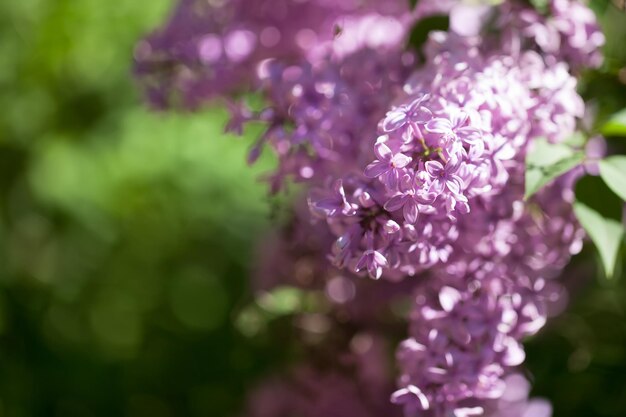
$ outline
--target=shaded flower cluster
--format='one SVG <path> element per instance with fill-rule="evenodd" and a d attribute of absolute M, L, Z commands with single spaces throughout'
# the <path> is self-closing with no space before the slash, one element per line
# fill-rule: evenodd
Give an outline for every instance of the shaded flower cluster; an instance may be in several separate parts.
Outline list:
<path fill-rule="evenodd" d="M 578 0 L 550 0 L 549 5 L 549 14 L 546 16 L 529 7 L 519 6 L 513 3 L 504 3 L 499 25 L 506 29 L 504 37 L 511 43 L 507 46 L 513 50 L 523 47 L 529 47 L 528 43 L 534 44 L 546 58 L 551 58 L 553 63 L 561 61 L 566 63 L 576 70 L 588 67 L 598 67 L 602 64 L 603 59 L 600 49 L 605 44 L 605 37 L 598 24 L 594 12 Z"/>
<path fill-rule="evenodd" d="M 244 417 L 290 417 L 294 416 L 309 417 L 377 417 L 382 416 L 397 417 L 401 415 L 401 410 L 389 403 L 388 398 L 393 386 L 393 382 L 388 371 L 389 367 L 385 341 L 379 334 L 365 332 L 354 335 L 347 347 L 339 348 L 331 360 L 309 361 L 291 370 L 288 374 L 263 381 L 250 395 Z"/>
<path fill-rule="evenodd" d="M 502 397 L 506 385 L 504 381 L 524 361 L 525 355 L 521 342 L 541 329 L 546 322 L 550 305 L 559 301 L 564 290 L 555 279 L 572 254 L 581 250 L 583 232 L 576 224 L 570 209 L 572 194 L 568 182 L 571 178 L 565 178 L 544 191 L 532 204 L 524 204 L 514 185 L 498 197 L 505 203 L 495 203 L 484 211 L 471 214 L 459 227 L 463 231 L 473 231 L 470 249 L 457 252 L 446 265 L 433 271 L 431 277 L 416 289 L 409 337 L 398 349 L 398 359 L 403 373 L 398 381 L 402 387 L 393 397 L 394 401 L 405 405 L 408 416 L 420 411 L 432 416 L 463 415 L 471 409 L 487 408 L 480 404 Z"/>

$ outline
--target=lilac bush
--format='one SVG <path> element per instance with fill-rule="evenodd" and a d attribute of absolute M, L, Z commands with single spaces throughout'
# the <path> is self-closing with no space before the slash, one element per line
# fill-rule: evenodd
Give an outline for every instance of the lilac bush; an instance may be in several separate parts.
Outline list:
<path fill-rule="evenodd" d="M 523 341 L 543 328 L 555 306 L 563 303 L 565 291 L 560 273 L 572 256 L 581 250 L 585 234 L 574 214 L 574 185 L 585 171 L 565 158 L 539 191 L 528 196 L 528 159 L 540 139 L 557 149 L 569 149 L 569 139 L 582 128 L 586 105 L 577 91 L 577 76 L 584 70 L 601 66 L 604 37 L 591 10 L 576 0 L 551 0 L 543 12 L 520 0 L 474 5 L 465 2 L 421 0 L 413 8 L 408 1 L 304 0 L 254 1 L 182 1 L 167 26 L 137 45 L 136 69 L 150 103 L 158 107 L 176 105 L 192 109 L 217 96 L 225 100 L 233 116 L 226 129 L 239 134 L 251 123 L 264 126 L 248 157 L 252 164 L 266 148 L 277 156 L 277 168 L 266 177 L 271 193 L 279 193 L 298 182 L 302 195 L 294 199 L 291 220 L 263 242 L 252 285 L 259 292 L 286 285 L 325 294 L 331 307 L 319 312 L 335 322 L 349 322 L 384 339 L 389 322 L 389 308 L 402 296 L 409 298 L 408 331 L 396 351 L 399 373 L 394 391 L 385 372 L 367 372 L 370 367 L 385 369 L 383 352 L 367 360 L 337 349 L 336 362 L 320 370 L 318 364 L 300 364 L 288 376 L 272 378 L 251 395 L 248 417 L 393 415 L 402 408 L 406 416 L 441 417 L 497 416 L 542 417 L 552 415 L 548 402 L 528 398 L 529 385 L 520 368 L 525 359 Z M 433 30 L 416 51 L 411 42 L 412 29 L 440 14 L 448 17 L 448 31 Z M 255 91 L 265 100 L 262 109 L 248 108 L 245 93 Z"/>

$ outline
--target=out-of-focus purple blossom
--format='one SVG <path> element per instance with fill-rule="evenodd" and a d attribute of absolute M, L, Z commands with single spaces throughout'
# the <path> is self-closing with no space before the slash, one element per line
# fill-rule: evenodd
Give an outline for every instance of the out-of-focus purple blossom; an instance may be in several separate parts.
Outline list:
<path fill-rule="evenodd" d="M 264 381 L 250 394 L 247 405 L 242 417 L 378 417 L 382 416 L 397 417 L 401 416 L 401 410 L 393 405 L 387 400 L 393 384 L 388 371 L 389 367 L 384 340 L 380 336 L 373 333 L 360 333 L 351 338 L 349 350 L 333 352 L 334 356 L 329 363 L 310 363 L 298 366 L 286 374 Z"/>
<path fill-rule="evenodd" d="M 492 5 L 478 2 L 474 4 L 457 0 L 436 1 L 432 0 L 420 0 L 415 11 L 415 18 L 419 19 L 434 15 L 450 15 L 450 31 L 465 37 L 479 36 L 486 31 L 488 24 L 493 24 L 491 28 L 497 30 L 503 42 L 500 46 L 512 54 L 517 55 L 528 50 L 538 50 L 546 57 L 552 58 L 552 63 L 563 62 L 577 70 L 587 67 L 599 67 L 603 61 L 601 49 L 605 42 L 605 37 L 592 10 L 580 0 L 549 0 L 547 14 L 543 14 L 523 2 L 507 1 Z"/>
<path fill-rule="evenodd" d="M 533 44 L 547 57 L 552 57 L 555 62 L 561 61 L 566 63 L 576 70 L 588 67 L 599 67 L 603 61 L 601 49 L 605 42 L 605 37 L 601 30 L 594 13 L 589 7 L 578 0 L 549 0 L 549 12 L 547 16 L 542 15 L 532 8 L 521 6 L 513 2 L 506 2 L 501 5 L 499 26 L 504 29 L 504 36 L 507 41 L 506 46 L 512 51 L 532 47 L 529 42 Z"/>
<path fill-rule="evenodd" d="M 466 401 L 451 413 L 442 414 L 442 412 L 432 409 L 422 411 L 417 414 L 421 417 L 445 417 L 449 416 L 458 417 L 469 417 L 473 416 L 490 417 L 552 417 L 552 405 L 547 401 L 540 398 L 529 398 L 530 385 L 526 379 L 520 374 L 514 373 L 506 376 L 503 380 L 503 392 L 501 398 L 497 400 Z"/>
<path fill-rule="evenodd" d="M 260 79 L 269 107 L 259 112 L 249 120 L 262 121 L 267 127 L 254 150 L 263 145 L 268 145 L 277 154 L 279 166 L 273 176 L 274 188 L 280 188 L 286 178 L 300 182 L 322 183 L 328 175 L 360 170 L 362 165 L 373 156 L 371 148 L 366 147 L 365 137 L 375 138 L 376 125 L 384 113 L 391 99 L 400 89 L 413 59 L 397 50 L 386 53 L 369 49 L 363 49 L 341 59 L 331 58 L 314 66 L 307 62 L 289 66 L 274 60 L 265 62 L 261 69 Z M 397 158 L 393 163 L 403 163 Z"/>
<path fill-rule="evenodd" d="M 411 19 L 407 2 L 399 0 L 380 2 L 372 0 L 363 1 L 351 0 L 239 0 L 217 1 L 181 0 L 167 25 L 138 44 L 135 52 L 136 72 L 145 88 L 148 99 L 154 106 L 161 107 L 178 104 L 191 109 L 216 96 L 249 90 L 256 85 L 256 68 L 264 59 L 278 59 L 287 64 L 299 63 L 303 58 L 313 62 L 325 59 L 330 55 L 343 56 L 364 48 L 383 49 L 396 46 L 404 38 Z"/>

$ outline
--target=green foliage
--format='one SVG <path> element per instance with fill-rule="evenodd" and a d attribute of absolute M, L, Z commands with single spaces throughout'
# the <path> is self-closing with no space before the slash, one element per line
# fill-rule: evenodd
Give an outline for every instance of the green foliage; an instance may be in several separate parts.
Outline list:
<path fill-rule="evenodd" d="M 584 158 L 584 154 L 580 151 L 578 151 L 569 146 L 562 144 L 553 144 L 542 138 L 534 141 L 533 146 L 526 158 L 525 198 L 529 198 L 551 181 L 557 177 L 565 173 L 581 163 Z"/>
<path fill-rule="evenodd" d="M 626 137 L 626 109 L 622 109 L 622 110 L 613 115 L 604 125 L 601 129 L 601 133 L 606 136 L 613 136 Z"/>
<path fill-rule="evenodd" d="M 622 222 L 622 202 L 607 186 L 600 177 L 586 176 L 579 180 L 576 186 L 576 202 L 574 207 L 577 217 L 596 247 L 602 263 L 605 275 L 609 278 L 614 275 L 615 269 L 619 262 L 621 244 L 624 233 L 624 226 Z"/>
<path fill-rule="evenodd" d="M 600 161 L 599 164 L 600 174 L 602 178 L 612 191 L 616 193 L 622 200 L 626 201 L 626 156 L 611 156 Z"/>
<path fill-rule="evenodd" d="M 285 358 L 290 334 L 284 331 L 280 347 L 265 340 L 245 338 L 230 322 L 242 303 L 247 303 L 250 259 L 267 226 L 270 209 L 265 187 L 257 177 L 270 166 L 266 154 L 255 168 L 246 166 L 245 154 L 255 132 L 242 140 L 222 134 L 226 111 L 210 107 L 195 115 L 153 113 L 145 109 L 131 75 L 133 46 L 144 33 L 164 20 L 173 4 L 170 0 L 107 2 L 95 0 L 26 0 L 0 3 L 0 87 L 0 283 L 0 415 L 15 417 L 55 416 L 72 417 L 174 417 L 234 416 L 241 405 L 247 385 Z"/>
<path fill-rule="evenodd" d="M 624 234 L 624 226 L 618 221 L 604 217 L 581 202 L 576 202 L 574 205 L 574 211 L 579 221 L 587 232 L 589 236 L 596 246 L 603 264 L 604 270 L 608 278 L 612 278 L 614 274 L 620 248 Z"/>

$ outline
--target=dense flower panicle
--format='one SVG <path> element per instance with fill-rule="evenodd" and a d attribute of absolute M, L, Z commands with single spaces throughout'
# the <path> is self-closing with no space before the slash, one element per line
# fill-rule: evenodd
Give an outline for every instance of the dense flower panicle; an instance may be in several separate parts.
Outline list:
<path fill-rule="evenodd" d="M 404 405 L 408 415 L 420 411 L 428 412 L 419 415 L 447 416 L 451 413 L 462 414 L 467 405 L 502 397 L 505 385 L 504 380 L 524 360 L 523 339 L 541 330 L 547 319 L 548 305 L 558 301 L 564 289 L 554 279 L 572 255 L 580 250 L 584 234 L 574 219 L 571 209 L 572 197 L 571 180 L 564 178 L 540 194 L 533 203 L 525 205 L 513 186 L 499 196 L 499 201 L 480 211 L 476 210 L 462 220 L 459 230 L 474 230 L 472 234 L 460 234 L 472 238 L 473 245 L 457 251 L 448 263 L 434 271 L 415 292 L 415 307 L 411 316 L 410 337 L 398 349 L 398 358 L 402 372 L 399 381 L 401 388 L 393 396 L 394 401 Z"/>
<path fill-rule="evenodd" d="M 329 307 L 328 314 L 331 319 L 342 322 L 348 321 L 354 325 L 376 327 L 387 318 L 392 318 L 389 307 L 399 300 L 406 300 L 415 284 L 411 281 L 393 282 L 386 280 L 375 281 L 356 276 L 348 271 L 336 268 L 326 259 L 325 250 L 333 241 L 333 236 L 329 231 L 310 221 L 308 210 L 304 204 L 296 204 L 295 215 L 286 226 L 270 234 L 262 240 L 259 246 L 251 283 L 253 289 L 258 295 L 285 285 L 324 295 Z"/>
<path fill-rule="evenodd" d="M 405 86 L 404 102 L 394 106 L 380 122 L 380 135 L 373 147 L 374 160 L 367 165 L 362 176 L 349 174 L 321 196 L 312 193 L 311 206 L 314 213 L 326 218 L 338 239 L 332 250 L 336 266 L 347 266 L 355 270 L 366 269 L 373 278 L 379 278 L 385 270 L 389 276 L 414 274 L 425 268 L 447 261 L 456 248 L 463 249 L 457 222 L 477 205 L 481 208 L 510 185 L 510 175 L 522 176 L 525 152 L 532 137 L 545 137 L 554 142 L 563 140 L 574 132 L 577 120 L 583 115 L 584 105 L 575 88 L 577 84 L 564 65 L 548 66 L 536 52 L 528 52 L 518 58 L 481 51 L 478 40 L 436 33 L 428 45 L 427 63 L 413 75 Z"/>
<path fill-rule="evenodd" d="M 605 42 L 605 37 L 592 10 L 580 0 L 550 0 L 547 5 L 548 13 L 544 15 L 525 2 L 505 1 L 497 5 L 465 2 L 458 0 L 437 1 L 433 0 L 422 0 L 418 2 L 414 17 L 418 19 L 435 15 L 450 15 L 450 31 L 463 36 L 474 36 L 485 32 L 485 26 L 491 25 L 490 29 L 500 31 L 497 42 L 500 49 L 514 55 L 529 50 L 535 50 L 539 52 L 552 63 L 564 62 L 577 71 L 587 67 L 599 67 L 603 61 L 601 49 Z"/>
<path fill-rule="evenodd" d="M 306 61 L 298 65 L 285 65 L 275 60 L 266 61 L 260 66 L 259 75 L 269 106 L 256 114 L 251 113 L 246 121 L 262 121 L 268 126 L 251 153 L 252 162 L 264 145 L 269 144 L 278 157 L 278 167 L 271 180 L 274 189 L 278 189 L 287 177 L 295 181 L 320 182 L 329 175 L 337 175 L 351 170 L 358 171 L 370 151 L 364 138 L 372 135 L 378 120 L 383 114 L 393 94 L 397 93 L 413 59 L 410 54 L 405 55 L 396 50 L 385 53 L 371 49 L 362 49 L 341 59 L 329 58 L 314 66 Z"/>
<path fill-rule="evenodd" d="M 603 61 L 601 49 L 605 42 L 605 37 L 601 30 L 593 11 L 579 0 L 549 0 L 549 16 L 543 16 L 533 8 L 521 6 L 513 2 L 506 2 L 501 6 L 499 26 L 505 28 L 503 38 L 508 41 L 504 47 L 510 50 L 519 50 L 519 48 L 530 48 L 529 42 L 539 49 L 546 58 L 551 58 L 553 62 L 565 62 L 573 69 L 578 70 L 587 67 L 599 67 Z"/>
<path fill-rule="evenodd" d="M 144 84 L 149 101 L 158 108 L 176 104 L 193 109 L 212 97 L 248 90 L 256 85 L 256 67 L 263 59 L 279 59 L 286 63 L 295 63 L 306 57 L 311 63 L 331 55 L 344 55 L 365 47 L 381 50 L 397 44 L 404 36 L 411 18 L 406 1 L 396 0 L 383 2 L 350 0 L 213 0 L 209 1 L 181 0 L 168 25 L 140 43 L 135 51 L 136 72 Z"/>

